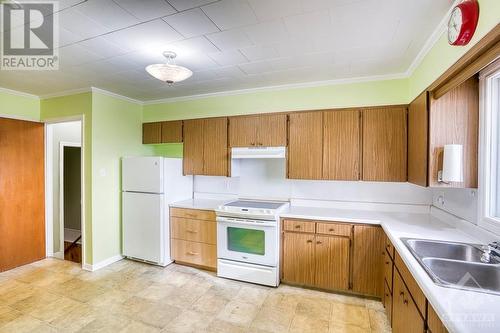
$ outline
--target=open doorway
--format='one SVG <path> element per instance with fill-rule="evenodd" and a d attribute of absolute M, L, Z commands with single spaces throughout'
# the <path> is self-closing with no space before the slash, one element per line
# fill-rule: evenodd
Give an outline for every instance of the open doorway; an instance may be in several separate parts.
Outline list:
<path fill-rule="evenodd" d="M 46 190 L 47 212 L 46 216 L 47 226 L 47 256 L 52 256 L 61 259 L 82 263 L 84 256 L 84 239 L 82 193 L 83 176 L 82 121 L 65 121 L 64 122 L 50 123 L 46 124 Z"/>

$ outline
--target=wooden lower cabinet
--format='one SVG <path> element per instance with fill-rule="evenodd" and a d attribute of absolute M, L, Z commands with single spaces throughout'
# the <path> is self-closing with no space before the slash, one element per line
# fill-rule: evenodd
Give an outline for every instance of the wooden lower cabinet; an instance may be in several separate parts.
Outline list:
<path fill-rule="evenodd" d="M 388 319 L 390 325 L 392 326 L 392 308 L 393 304 L 392 297 L 393 297 L 392 292 L 387 285 L 387 284 L 384 283 L 384 290 L 383 303 Z"/>
<path fill-rule="evenodd" d="M 175 239 L 172 239 L 172 257 L 177 261 L 182 263 L 186 263 L 209 268 L 216 268 L 217 264 L 217 258 L 216 245 Z"/>
<path fill-rule="evenodd" d="M 315 281 L 314 286 L 324 289 L 345 290 L 349 289 L 349 258 L 350 242 L 349 238 L 344 237 L 324 236 L 315 235 L 315 240 Z"/>
<path fill-rule="evenodd" d="M 384 252 L 384 240 L 385 235 L 383 229 L 379 226 L 355 225 L 353 235 L 353 286 L 352 284 L 353 291 L 362 294 L 376 296 L 382 298 L 383 294 L 383 290 L 384 268 L 382 264 L 382 255 Z"/>
<path fill-rule="evenodd" d="M 400 274 L 396 271 L 394 275 L 394 290 L 392 302 L 392 333 L 423 333 L 425 328 L 425 322 L 413 300 L 409 291 L 406 287 Z"/>
<path fill-rule="evenodd" d="M 438 316 L 434 309 L 430 303 L 428 303 L 427 320 L 428 326 L 428 330 L 432 333 L 448 333 L 448 331 Z"/>
<path fill-rule="evenodd" d="M 282 277 L 284 281 L 297 284 L 313 286 L 315 283 L 315 234 L 292 233 L 286 232 L 283 235 L 283 252 Z"/>

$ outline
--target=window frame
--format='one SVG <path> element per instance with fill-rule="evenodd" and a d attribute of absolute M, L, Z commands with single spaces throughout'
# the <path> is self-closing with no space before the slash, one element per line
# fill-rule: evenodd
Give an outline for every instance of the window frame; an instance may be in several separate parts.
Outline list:
<path fill-rule="evenodd" d="M 494 121 L 499 124 L 500 115 L 498 112 L 500 105 L 498 101 L 500 97 L 500 92 L 494 92 L 493 89 L 500 85 L 500 59 L 498 59 L 481 71 L 479 76 L 480 86 L 479 143 L 478 151 L 479 155 L 478 165 L 479 177 L 478 191 L 479 195 L 478 200 L 478 225 L 491 232 L 500 235 L 500 217 L 492 217 L 491 211 L 492 197 L 492 185 L 491 178 L 494 177 L 498 183 L 499 173 L 497 175 L 498 165 L 493 166 L 493 155 L 496 154 L 500 164 L 500 144 L 494 140 L 499 137 L 500 128 L 494 128 Z M 499 94 L 494 102 L 493 97 L 494 93 Z M 500 196 L 500 189 L 497 189 L 496 196 Z M 493 114 L 495 110 L 498 114 Z"/>

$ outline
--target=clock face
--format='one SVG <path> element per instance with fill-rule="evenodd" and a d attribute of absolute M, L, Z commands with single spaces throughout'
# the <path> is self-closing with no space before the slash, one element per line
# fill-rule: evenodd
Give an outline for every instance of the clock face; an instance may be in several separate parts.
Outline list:
<path fill-rule="evenodd" d="M 455 7 L 451 14 L 450 18 L 448 22 L 448 40 L 450 44 L 451 44 L 455 43 L 458 38 L 459 37 L 463 21 L 462 18 L 462 12 L 460 8 L 459 7 Z"/>

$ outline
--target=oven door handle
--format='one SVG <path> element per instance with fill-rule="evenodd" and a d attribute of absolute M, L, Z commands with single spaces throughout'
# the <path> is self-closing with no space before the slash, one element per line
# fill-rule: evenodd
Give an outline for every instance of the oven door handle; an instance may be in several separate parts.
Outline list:
<path fill-rule="evenodd" d="M 258 227 L 277 227 L 277 223 L 275 222 L 267 222 L 260 220 L 253 220 L 243 221 L 240 219 L 236 219 L 221 217 L 217 217 L 216 220 L 217 222 L 231 224 L 246 225 Z"/>

